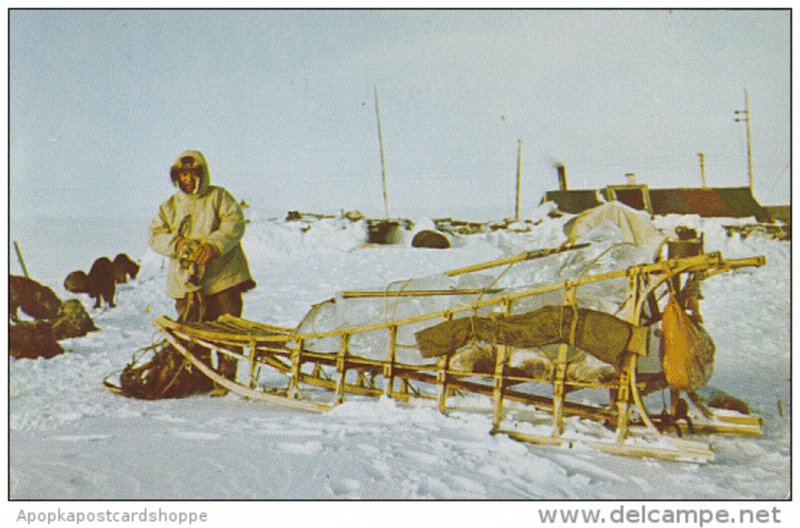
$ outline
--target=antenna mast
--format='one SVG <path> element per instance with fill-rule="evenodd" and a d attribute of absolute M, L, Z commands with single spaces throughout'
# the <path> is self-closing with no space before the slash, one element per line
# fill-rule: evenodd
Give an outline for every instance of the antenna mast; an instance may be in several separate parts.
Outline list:
<path fill-rule="evenodd" d="M 518 143 L 516 182 L 516 191 L 515 214 L 515 220 L 520 221 L 520 206 L 521 184 L 521 168 L 522 146 L 522 140 L 519 138 Z"/>
<path fill-rule="evenodd" d="M 752 149 L 751 121 L 750 116 L 749 94 L 747 89 L 744 90 L 745 100 L 745 110 L 737 110 L 734 112 L 737 116 L 742 115 L 745 117 L 739 117 L 735 118 L 735 122 L 745 122 L 746 126 L 747 146 L 748 167 L 749 187 L 752 194 L 754 183 L 753 172 Z"/>
<path fill-rule="evenodd" d="M 382 177 L 383 196 L 385 209 L 385 218 L 389 218 L 388 200 L 387 181 L 386 175 L 385 156 L 384 150 L 382 128 L 379 107 L 379 101 L 377 87 L 374 87 L 375 108 L 377 120 L 378 135 L 380 148 L 380 153 Z"/>

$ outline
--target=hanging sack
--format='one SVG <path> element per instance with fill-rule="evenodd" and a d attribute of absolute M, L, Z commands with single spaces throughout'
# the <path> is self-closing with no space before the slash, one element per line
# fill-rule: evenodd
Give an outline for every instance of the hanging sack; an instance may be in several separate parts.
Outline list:
<path fill-rule="evenodd" d="M 715 348 L 713 341 L 704 329 L 690 318 L 677 301 L 676 296 L 672 294 L 664 310 L 662 320 L 662 328 L 663 334 L 661 344 L 662 363 L 667 382 L 674 389 L 686 391 L 695 391 L 705 385 L 710 381 L 713 371 Z"/>

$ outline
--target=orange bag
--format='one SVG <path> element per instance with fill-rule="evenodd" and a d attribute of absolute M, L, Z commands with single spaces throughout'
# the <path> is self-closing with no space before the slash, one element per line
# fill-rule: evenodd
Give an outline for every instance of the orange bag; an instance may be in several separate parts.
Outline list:
<path fill-rule="evenodd" d="M 710 381 L 713 371 L 715 348 L 713 341 L 706 331 L 689 317 L 680 306 L 674 295 L 671 295 L 662 317 L 662 336 L 661 347 L 662 363 L 667 382 L 675 389 L 687 391 L 694 391 L 704 386 Z"/>

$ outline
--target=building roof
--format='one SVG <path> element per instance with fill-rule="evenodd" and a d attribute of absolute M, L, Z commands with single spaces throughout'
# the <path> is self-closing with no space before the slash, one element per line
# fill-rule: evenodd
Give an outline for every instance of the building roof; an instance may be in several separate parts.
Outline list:
<path fill-rule="evenodd" d="M 749 187 L 739 188 L 697 188 L 675 189 L 651 189 L 649 194 L 652 207 L 652 213 L 660 215 L 673 214 L 697 214 L 703 217 L 748 217 L 753 216 L 760 220 L 768 220 L 770 216 L 767 210 L 756 201 Z"/>
<path fill-rule="evenodd" d="M 602 203 L 598 197 L 597 191 L 593 190 L 575 190 L 573 191 L 548 191 L 542 201 L 545 202 L 553 202 L 557 205 L 558 209 L 566 213 L 577 214 L 581 212 L 597 206 Z"/>
<path fill-rule="evenodd" d="M 657 215 L 678 214 L 696 214 L 703 217 L 755 217 L 760 221 L 770 221 L 771 217 L 767 209 L 759 204 L 748 187 L 726 188 L 688 188 L 648 189 L 647 186 L 637 185 L 635 193 L 622 187 L 616 188 L 614 193 L 607 192 L 610 187 L 603 191 L 606 198 L 614 198 L 634 208 L 645 210 Z M 567 213 L 576 214 L 599 205 L 598 190 L 576 190 L 574 191 L 548 191 L 542 201 L 554 201 L 560 210 Z"/>

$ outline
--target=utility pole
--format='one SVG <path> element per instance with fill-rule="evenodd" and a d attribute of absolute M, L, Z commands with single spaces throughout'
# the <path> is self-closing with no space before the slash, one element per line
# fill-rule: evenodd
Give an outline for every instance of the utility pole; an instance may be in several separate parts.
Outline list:
<path fill-rule="evenodd" d="M 519 138 L 518 143 L 517 169 L 516 174 L 516 191 L 515 214 L 515 220 L 520 221 L 520 206 L 521 184 L 521 168 L 522 146 L 522 140 Z"/>
<path fill-rule="evenodd" d="M 752 151 L 751 121 L 750 116 L 749 94 L 747 89 L 744 90 L 745 100 L 745 110 L 736 110 L 734 113 L 738 116 L 742 115 L 745 117 L 739 117 L 735 118 L 735 122 L 745 122 L 746 126 L 747 146 L 748 167 L 749 187 L 752 194 L 754 185 L 753 174 Z"/>
<path fill-rule="evenodd" d="M 383 197 L 385 209 L 385 218 L 389 219 L 388 199 L 387 182 L 386 173 L 385 158 L 383 140 L 382 128 L 379 107 L 379 101 L 377 87 L 374 87 L 375 107 L 377 122 L 378 134 L 380 149 L 380 153 L 382 176 Z"/>
<path fill-rule="evenodd" d="M 702 152 L 698 153 L 698 154 L 700 166 L 701 186 L 702 188 L 706 188 L 705 164 L 704 159 L 704 154 L 705 153 Z"/>

